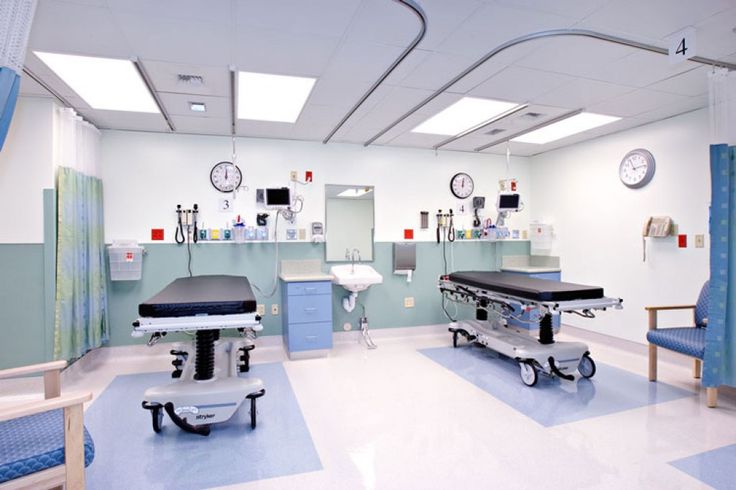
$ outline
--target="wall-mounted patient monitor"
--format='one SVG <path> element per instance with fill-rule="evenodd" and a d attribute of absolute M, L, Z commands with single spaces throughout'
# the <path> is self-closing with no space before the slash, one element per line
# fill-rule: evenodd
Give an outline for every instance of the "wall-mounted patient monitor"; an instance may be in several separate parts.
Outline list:
<path fill-rule="evenodd" d="M 290 188 L 284 187 L 282 188 L 266 188 L 264 194 L 264 203 L 267 208 L 288 208 L 291 204 Z"/>
<path fill-rule="evenodd" d="M 521 209 L 521 205 L 520 194 L 517 193 L 501 192 L 498 195 L 496 206 L 499 212 L 516 212 Z"/>

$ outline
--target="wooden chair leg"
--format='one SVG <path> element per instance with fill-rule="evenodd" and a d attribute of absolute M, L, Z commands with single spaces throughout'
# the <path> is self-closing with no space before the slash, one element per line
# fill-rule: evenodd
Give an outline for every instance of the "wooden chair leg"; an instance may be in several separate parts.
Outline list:
<path fill-rule="evenodd" d="M 85 489 L 84 441 L 83 406 L 80 404 L 64 408 L 65 450 L 66 489 Z"/>
<path fill-rule="evenodd" d="M 717 405 L 717 388 L 713 387 L 707 387 L 706 389 L 707 401 L 707 406 L 710 408 L 715 408 Z"/>
<path fill-rule="evenodd" d="M 696 380 L 701 378 L 702 366 L 702 361 L 699 359 L 694 359 L 693 370 L 693 376 Z"/>
<path fill-rule="evenodd" d="M 649 344 L 648 349 L 649 347 L 649 381 L 657 381 L 657 349 L 656 345 Z"/>

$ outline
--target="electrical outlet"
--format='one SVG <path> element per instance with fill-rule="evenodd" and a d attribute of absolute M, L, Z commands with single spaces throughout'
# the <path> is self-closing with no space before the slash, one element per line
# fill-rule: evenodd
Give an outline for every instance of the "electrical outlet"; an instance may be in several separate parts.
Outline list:
<path fill-rule="evenodd" d="M 414 297 L 405 297 L 404 300 L 404 307 L 407 308 L 413 308 L 415 305 Z"/>
<path fill-rule="evenodd" d="M 271 307 L 271 314 L 275 316 L 279 315 L 279 305 L 277 304 L 272 304 Z"/>
<path fill-rule="evenodd" d="M 290 180 L 293 181 L 297 181 L 298 179 L 298 172 L 296 171 L 291 171 L 290 174 Z"/>
<path fill-rule="evenodd" d="M 257 314 L 260 316 L 264 316 L 265 314 L 265 305 L 263 304 L 258 304 L 257 307 Z"/>
<path fill-rule="evenodd" d="M 695 247 L 698 248 L 704 248 L 705 244 L 704 235 L 700 234 L 696 235 L 695 236 Z"/>
<path fill-rule="evenodd" d="M 347 332 L 352 330 L 352 324 L 348 322 L 345 322 L 343 325 L 343 330 Z"/>
<path fill-rule="evenodd" d="M 298 229 L 298 239 L 301 240 L 306 240 L 306 229 L 300 228 L 302 229 Z"/>

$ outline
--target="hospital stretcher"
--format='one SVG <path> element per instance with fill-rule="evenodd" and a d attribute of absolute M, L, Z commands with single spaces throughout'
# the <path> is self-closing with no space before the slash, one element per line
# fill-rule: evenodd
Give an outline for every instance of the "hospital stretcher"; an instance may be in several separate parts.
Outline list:
<path fill-rule="evenodd" d="M 564 313 L 572 313 L 587 318 L 595 318 L 594 311 L 610 308 L 622 309 L 622 299 L 605 296 L 602 288 L 534 278 L 517 274 L 485 271 L 469 271 L 452 273 L 440 277 L 438 286 L 445 299 L 456 302 L 474 305 L 476 309 L 476 319 L 452 323 L 449 330 L 453 335 L 453 346 L 458 347 L 458 336 L 463 336 L 469 341 L 478 343 L 518 362 L 522 381 L 530 387 L 537 383 L 539 373 L 568 380 L 575 379 L 571 373 L 577 370 L 581 376 L 588 378 L 595 374 L 595 364 L 589 353 L 587 345 L 581 342 L 555 342 L 552 317 Z M 539 337 L 535 338 L 509 324 L 508 320 L 527 321 L 521 318 L 521 313 L 527 313 L 526 318 L 532 318 L 539 322 Z"/>
<path fill-rule="evenodd" d="M 144 394 L 143 408 L 151 411 L 154 432 L 161 432 L 164 411 L 181 430 L 207 436 L 210 431 L 210 425 L 229 420 L 247 398 L 250 402 L 251 428 L 256 427 L 256 400 L 265 394 L 263 381 L 252 377 L 239 377 L 240 373 L 249 371 L 250 352 L 254 347 L 255 332 L 262 330 L 259 317 L 256 313 L 256 302 L 247 277 L 212 275 L 178 278 L 147 301 L 139 305 L 139 317 L 133 324 L 133 336 L 139 337 L 150 333 L 149 345 L 154 344 L 169 332 L 188 332 L 194 336 L 193 342 L 177 344 L 171 353 L 174 357 L 172 377 L 177 380 L 167 384 L 150 388 Z M 220 330 L 236 329 L 242 337 L 220 339 Z"/>

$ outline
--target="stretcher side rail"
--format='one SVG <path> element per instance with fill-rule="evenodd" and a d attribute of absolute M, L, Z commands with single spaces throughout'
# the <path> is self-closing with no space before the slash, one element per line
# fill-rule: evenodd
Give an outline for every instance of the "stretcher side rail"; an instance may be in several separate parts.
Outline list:
<path fill-rule="evenodd" d="M 146 333 L 207 330 L 232 329 L 250 329 L 254 331 L 261 331 L 263 327 L 260 323 L 261 317 L 254 313 L 247 313 L 245 314 L 215 315 L 204 315 L 181 317 L 142 317 L 137 319 L 133 324 L 133 336 L 141 336 Z"/>

